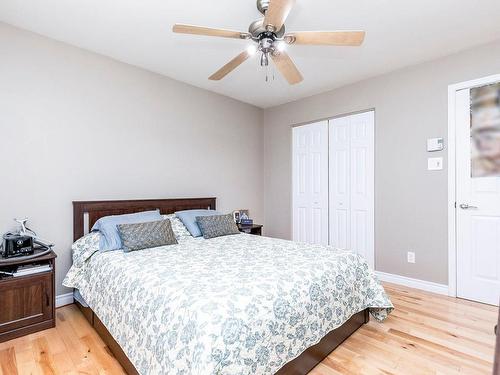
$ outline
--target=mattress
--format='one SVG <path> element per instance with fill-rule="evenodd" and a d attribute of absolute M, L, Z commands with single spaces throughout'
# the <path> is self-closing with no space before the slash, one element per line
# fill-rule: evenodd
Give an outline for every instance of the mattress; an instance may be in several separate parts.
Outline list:
<path fill-rule="evenodd" d="M 126 253 L 119 251 L 89 253 L 88 258 L 74 264 L 62 284 L 78 289 L 82 297 L 97 315 L 134 365 L 140 374 L 272 374 L 347 320 L 356 313 L 368 308 L 375 319 L 383 321 L 393 307 L 383 288 L 363 258 L 351 252 L 318 245 L 310 245 L 246 234 L 240 234 L 210 239 L 183 238 L 179 244 Z"/>

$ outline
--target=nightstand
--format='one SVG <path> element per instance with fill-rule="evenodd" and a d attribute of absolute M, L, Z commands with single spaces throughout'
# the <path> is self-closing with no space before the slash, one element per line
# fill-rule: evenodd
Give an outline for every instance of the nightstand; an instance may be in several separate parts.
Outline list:
<path fill-rule="evenodd" d="M 50 270 L 18 277 L 8 276 L 1 276 L 0 281 L 0 342 L 2 342 L 42 330 L 55 327 L 55 260 L 57 256 L 53 251 L 45 255 L 32 259 L 12 258 L 4 263 L 0 263 L 0 271 L 10 271 L 15 266 L 36 264 L 45 265 L 50 265 Z"/>
<path fill-rule="evenodd" d="M 262 236 L 262 229 L 263 225 L 256 224 L 248 225 L 237 224 L 239 231 L 242 232 L 250 234 Z"/>

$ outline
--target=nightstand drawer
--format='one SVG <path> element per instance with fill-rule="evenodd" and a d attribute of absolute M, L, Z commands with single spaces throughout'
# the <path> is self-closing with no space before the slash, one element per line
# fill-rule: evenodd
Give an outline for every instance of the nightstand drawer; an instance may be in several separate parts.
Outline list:
<path fill-rule="evenodd" d="M 0 335 L 4 333 L 52 319 L 53 313 L 53 272 L 47 272 L 39 274 L 3 280 L 0 284 Z"/>

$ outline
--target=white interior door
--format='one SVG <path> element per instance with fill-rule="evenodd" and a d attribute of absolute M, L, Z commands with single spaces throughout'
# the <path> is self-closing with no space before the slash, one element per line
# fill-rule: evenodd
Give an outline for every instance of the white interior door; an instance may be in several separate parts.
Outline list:
<path fill-rule="evenodd" d="M 330 159 L 329 167 L 330 185 L 329 191 L 330 201 L 330 244 L 341 249 L 350 249 L 364 257 L 373 268 L 374 264 L 374 111 L 337 118 L 330 121 L 329 129 Z"/>
<path fill-rule="evenodd" d="M 293 240 L 308 243 L 328 245 L 328 121 L 315 123 L 293 128 L 293 236 Z"/>
<path fill-rule="evenodd" d="M 500 91 L 500 85 L 456 91 L 456 194 L 457 276 L 457 297 L 498 305 L 500 296 L 500 108 L 498 104 L 498 95 Z"/>

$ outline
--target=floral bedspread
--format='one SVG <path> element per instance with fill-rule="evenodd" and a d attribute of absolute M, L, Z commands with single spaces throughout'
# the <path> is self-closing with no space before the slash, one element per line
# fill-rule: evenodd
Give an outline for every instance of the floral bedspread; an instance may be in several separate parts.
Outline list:
<path fill-rule="evenodd" d="M 369 308 L 373 317 L 382 321 L 392 309 L 391 302 L 364 259 L 350 252 L 317 245 L 309 245 L 282 240 L 244 234 L 209 239 L 185 238 L 174 245 L 126 253 L 121 251 L 97 252 L 91 250 L 91 237 L 87 247 L 74 256 L 74 264 L 63 282 L 65 286 L 77 288 L 141 374 L 272 374 L 359 311 Z"/>

